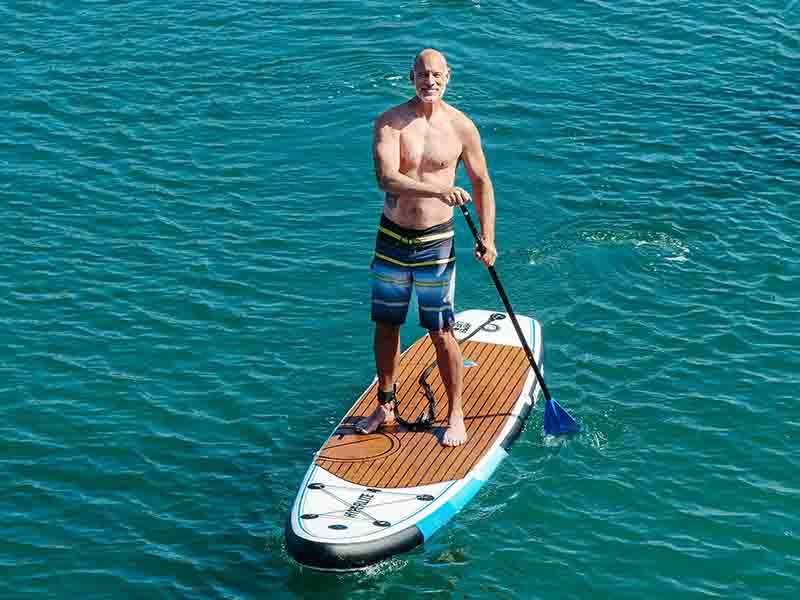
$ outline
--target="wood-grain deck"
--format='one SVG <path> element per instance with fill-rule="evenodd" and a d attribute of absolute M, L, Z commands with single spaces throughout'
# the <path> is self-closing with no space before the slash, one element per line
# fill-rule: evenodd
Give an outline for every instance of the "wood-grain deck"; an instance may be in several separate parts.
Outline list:
<path fill-rule="evenodd" d="M 524 350 L 520 347 L 467 341 L 462 344 L 464 359 L 478 364 L 464 369 L 463 403 L 468 436 L 466 444 L 453 448 L 442 446 L 440 442 L 447 413 L 447 398 L 438 367 L 427 378 L 437 400 L 436 411 L 437 420 L 432 430 L 421 432 L 406 431 L 397 426 L 384 427 L 370 435 L 356 434 L 352 424 L 371 413 L 376 405 L 376 384 L 372 385 L 365 395 L 349 412 L 342 423 L 326 442 L 317 457 L 316 464 L 340 478 L 368 487 L 383 488 L 410 487 L 463 478 L 492 445 L 499 434 L 524 386 L 529 366 Z M 407 421 L 412 422 L 424 411 L 427 401 L 418 380 L 423 371 L 435 360 L 435 351 L 429 337 L 425 336 L 410 347 L 401 357 L 397 396 L 400 403 L 400 412 Z"/>

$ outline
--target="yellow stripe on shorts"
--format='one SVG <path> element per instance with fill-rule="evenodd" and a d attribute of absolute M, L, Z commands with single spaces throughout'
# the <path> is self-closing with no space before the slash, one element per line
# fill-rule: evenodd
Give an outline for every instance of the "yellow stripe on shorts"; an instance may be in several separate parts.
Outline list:
<path fill-rule="evenodd" d="M 372 277 L 378 280 L 390 283 L 401 285 L 405 285 L 409 283 L 409 280 L 405 279 L 399 279 L 377 274 L 378 273 L 372 273 Z"/>
<path fill-rule="evenodd" d="M 379 227 L 379 231 L 405 244 L 410 245 L 420 244 L 433 241 L 451 238 L 455 236 L 453 230 L 446 232 L 413 238 L 406 238 L 388 229 L 381 226 Z"/>
<path fill-rule="evenodd" d="M 415 285 L 422 287 L 442 287 L 450 285 L 450 280 L 433 282 L 415 281 Z"/>
<path fill-rule="evenodd" d="M 455 257 L 452 257 L 444 259 L 440 259 L 415 263 L 407 263 L 387 256 L 377 252 L 375 252 L 375 257 L 390 263 L 405 267 L 420 267 L 447 264 L 455 261 Z"/>

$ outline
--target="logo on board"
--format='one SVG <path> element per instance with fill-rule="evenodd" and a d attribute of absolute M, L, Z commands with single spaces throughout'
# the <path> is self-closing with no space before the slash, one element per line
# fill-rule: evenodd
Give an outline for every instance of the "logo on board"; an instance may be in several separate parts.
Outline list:
<path fill-rule="evenodd" d="M 470 323 L 462 321 L 456 321 L 453 326 L 453 331 L 466 334 L 470 330 L 471 326 Z"/>
<path fill-rule="evenodd" d="M 362 493 L 350 507 L 345 511 L 344 515 L 345 517 L 355 519 L 371 501 L 374 497 L 374 494 Z"/>

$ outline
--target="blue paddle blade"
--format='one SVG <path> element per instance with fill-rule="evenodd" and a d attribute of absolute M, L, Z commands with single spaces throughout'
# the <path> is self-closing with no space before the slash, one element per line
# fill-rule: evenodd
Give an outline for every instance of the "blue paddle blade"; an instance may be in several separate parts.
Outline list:
<path fill-rule="evenodd" d="M 554 400 L 550 399 L 545 403 L 544 420 L 544 429 L 546 434 L 555 436 L 582 431 L 581 427 L 569 413 L 564 409 Z"/>

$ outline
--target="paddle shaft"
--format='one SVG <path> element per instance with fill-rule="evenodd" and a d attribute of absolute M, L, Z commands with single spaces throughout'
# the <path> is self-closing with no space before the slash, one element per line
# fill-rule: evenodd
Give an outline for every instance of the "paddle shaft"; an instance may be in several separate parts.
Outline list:
<path fill-rule="evenodd" d="M 530 364 L 534 371 L 537 379 L 545 396 L 547 402 L 551 402 L 551 397 L 534 357 L 529 345 L 521 329 L 515 314 L 505 291 L 493 266 L 488 266 L 488 270 L 519 338 Z M 460 207 L 468 225 L 477 243 L 479 250 L 482 254 L 486 252 L 486 248 L 466 206 L 462 204 Z"/>

